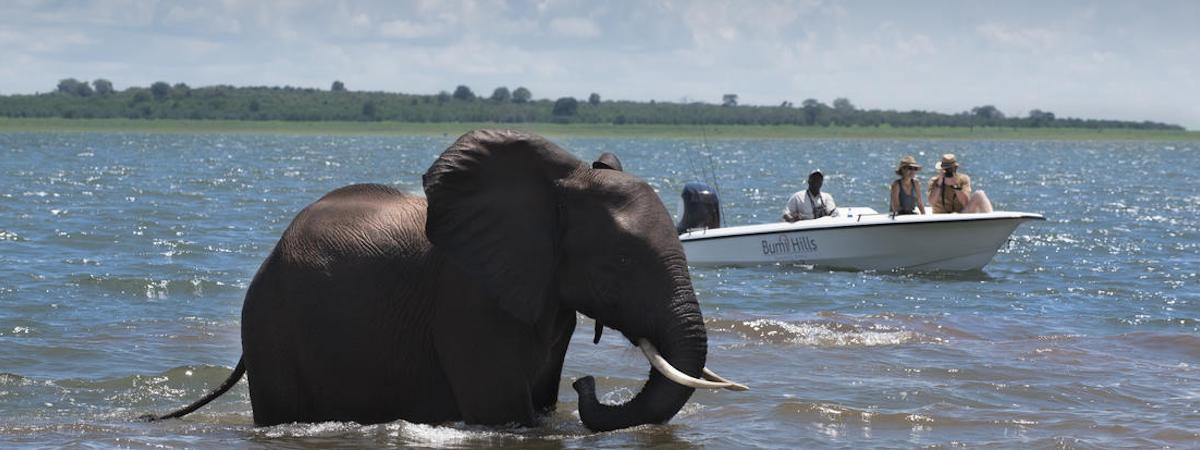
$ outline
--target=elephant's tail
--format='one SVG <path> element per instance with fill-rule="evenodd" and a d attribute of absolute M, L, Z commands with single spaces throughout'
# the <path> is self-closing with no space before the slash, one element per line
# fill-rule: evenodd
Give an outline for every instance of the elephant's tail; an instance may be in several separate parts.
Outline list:
<path fill-rule="evenodd" d="M 202 398 L 185 407 L 169 413 L 160 416 L 149 414 L 142 416 L 141 419 L 148 421 L 155 421 L 182 417 L 202 407 L 223 394 L 233 386 L 241 379 L 245 372 L 244 358 L 239 358 L 239 361 L 232 372 L 220 386 Z"/>

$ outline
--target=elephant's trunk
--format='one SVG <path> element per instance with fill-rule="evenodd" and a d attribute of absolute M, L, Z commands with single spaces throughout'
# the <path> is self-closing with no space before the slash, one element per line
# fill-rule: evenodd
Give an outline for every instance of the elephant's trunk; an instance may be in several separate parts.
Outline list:
<path fill-rule="evenodd" d="M 573 385 L 579 396 L 580 418 L 585 426 L 594 431 L 606 431 L 640 425 L 665 423 L 679 411 L 694 392 L 694 388 L 684 386 L 670 380 L 657 370 L 651 369 L 648 380 L 638 394 L 631 400 L 621 405 L 606 405 L 599 402 L 595 393 L 594 379 L 589 376 L 578 379 Z M 707 340 L 702 317 L 689 283 L 676 301 L 669 302 L 672 312 L 664 316 L 672 318 L 672 323 L 656 325 L 658 330 L 645 338 L 652 343 L 671 366 L 693 378 L 701 378 L 706 359 Z"/>

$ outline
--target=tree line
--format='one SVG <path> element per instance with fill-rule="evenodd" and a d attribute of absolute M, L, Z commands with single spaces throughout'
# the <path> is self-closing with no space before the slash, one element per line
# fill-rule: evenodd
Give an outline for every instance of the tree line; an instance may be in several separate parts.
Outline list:
<path fill-rule="evenodd" d="M 694 102 L 643 102 L 602 100 L 597 92 L 580 101 L 573 97 L 537 100 L 527 87 L 496 87 L 490 96 L 477 95 L 466 85 L 431 95 L 349 90 L 342 81 L 334 81 L 328 90 L 282 86 L 237 87 L 222 85 L 193 88 L 184 83 L 156 82 L 147 87 L 131 87 L 118 91 L 109 80 L 99 79 L 89 82 L 71 78 L 60 80 L 54 91 L 40 94 L 0 96 L 0 117 L 28 117 L 232 120 L 445 122 L 667 124 L 728 125 L 768 125 L 894 127 L 972 127 L 1128 129 L 1184 130 L 1182 126 L 1148 121 L 1122 121 L 1056 117 L 1052 112 L 1035 109 L 1022 116 L 1008 116 L 991 104 L 952 114 L 918 110 L 902 111 L 857 108 L 848 98 L 836 98 L 830 105 L 811 98 L 796 105 L 786 100 L 777 106 L 740 105 L 736 94 L 723 94 L 721 104 Z"/>

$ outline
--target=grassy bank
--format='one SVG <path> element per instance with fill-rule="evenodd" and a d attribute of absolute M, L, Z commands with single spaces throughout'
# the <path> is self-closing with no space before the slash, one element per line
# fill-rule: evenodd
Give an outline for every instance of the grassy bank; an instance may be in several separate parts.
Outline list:
<path fill-rule="evenodd" d="M 48 118 L 44 119 L 0 118 L 0 132 L 101 132 L 160 133 L 328 134 L 341 135 L 459 135 L 472 129 L 490 127 L 506 127 L 522 129 L 553 137 L 623 137 L 728 139 L 733 138 L 794 139 L 847 138 L 883 139 L 994 139 L 1035 140 L 1136 140 L 1159 141 L 1200 141 L 1200 132 L 1116 129 L 1094 130 L 1070 128 L 960 128 L 938 127 L 915 128 L 863 127 L 743 126 L 567 124 L 535 123 L 506 124 L 484 123 L 329 122 L 182 120 L 78 119 Z"/>

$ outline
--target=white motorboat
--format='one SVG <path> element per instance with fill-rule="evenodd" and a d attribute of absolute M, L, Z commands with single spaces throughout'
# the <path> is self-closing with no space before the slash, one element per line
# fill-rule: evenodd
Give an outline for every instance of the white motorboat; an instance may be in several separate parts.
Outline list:
<path fill-rule="evenodd" d="M 901 268 L 920 270 L 979 270 L 988 264 L 1022 222 L 1045 219 L 1041 214 L 1002 211 L 974 214 L 884 215 L 870 208 L 859 207 L 837 208 L 838 216 L 788 223 L 784 222 L 719 228 L 703 227 L 719 225 L 719 210 L 714 197 L 706 203 L 694 201 L 704 193 L 690 193 L 684 188 L 685 213 L 680 223 L 680 237 L 689 265 L 744 265 L 784 263 L 859 270 L 887 270 Z"/>

